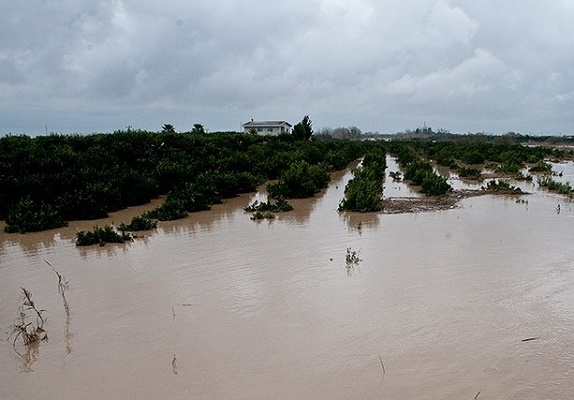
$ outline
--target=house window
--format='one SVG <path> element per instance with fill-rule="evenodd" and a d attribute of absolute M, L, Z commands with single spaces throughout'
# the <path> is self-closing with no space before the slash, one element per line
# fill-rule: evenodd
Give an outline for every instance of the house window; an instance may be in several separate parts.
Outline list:
<path fill-rule="evenodd" d="M 257 128 L 258 133 L 259 132 L 262 132 L 264 130 L 261 128 Z"/>
<path fill-rule="evenodd" d="M 272 132 L 273 130 L 273 128 L 267 128 L 268 133 L 269 132 Z"/>

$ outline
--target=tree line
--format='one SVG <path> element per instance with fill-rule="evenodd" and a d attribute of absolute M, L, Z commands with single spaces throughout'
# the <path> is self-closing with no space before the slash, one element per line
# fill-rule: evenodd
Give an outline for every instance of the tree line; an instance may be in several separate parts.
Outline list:
<path fill-rule="evenodd" d="M 108 134 L 78 135 L 51 135 L 32 138 L 25 135 L 11 135 L 0 138 L 0 219 L 6 221 L 6 232 L 23 232 L 44 230 L 62 226 L 73 220 L 90 220 L 106 217 L 111 212 L 131 206 L 143 204 L 161 195 L 166 195 L 166 201 L 147 216 L 162 220 L 181 218 L 191 212 L 208 209 L 223 199 L 255 190 L 257 186 L 268 180 L 279 180 L 271 191 L 284 197 L 302 197 L 311 196 L 327 184 L 329 171 L 341 169 L 364 152 L 362 142 L 297 140 L 292 134 L 275 137 L 252 136 L 241 133 L 206 133 L 199 130 L 187 133 L 176 133 L 168 129 L 158 132 L 128 129 Z"/>
<path fill-rule="evenodd" d="M 444 178 L 434 172 L 433 162 L 459 171 L 460 175 L 480 179 L 480 169 L 485 166 L 517 178 L 524 168 L 545 173 L 550 171 L 546 158 L 560 159 L 572 155 L 572 151 L 542 146 L 526 146 L 507 140 L 492 140 L 479 136 L 464 136 L 448 140 L 418 139 L 382 141 L 334 140 L 328 135 L 314 134 L 310 120 L 307 115 L 294 129 L 294 133 L 273 137 L 231 132 L 207 133 L 199 124 L 190 132 L 176 133 L 174 127 L 166 124 L 161 132 L 126 129 L 107 134 L 79 135 L 51 135 L 32 138 L 25 135 L 10 135 L 0 138 L 0 219 L 6 221 L 6 232 L 23 232 L 44 230 L 62 226 L 73 220 L 92 220 L 106 217 L 111 212 L 131 206 L 143 204 L 162 195 L 166 196 L 164 203 L 146 214 L 145 219 L 170 220 L 184 217 L 191 212 L 205 210 L 227 198 L 255 190 L 262 182 L 277 181 L 268 185 L 268 193 L 276 198 L 312 197 L 329 183 L 329 172 L 345 168 L 350 162 L 364 155 L 363 163 L 347 186 L 340 208 L 344 210 L 372 211 L 380 209 L 386 152 L 395 154 L 403 168 L 405 178 L 429 195 L 439 195 L 449 191 L 450 187 Z"/>

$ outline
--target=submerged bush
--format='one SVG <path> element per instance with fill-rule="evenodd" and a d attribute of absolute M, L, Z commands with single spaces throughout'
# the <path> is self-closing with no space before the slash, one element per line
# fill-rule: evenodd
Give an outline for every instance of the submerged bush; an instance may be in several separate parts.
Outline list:
<path fill-rule="evenodd" d="M 144 216 L 137 216 L 132 218 L 130 224 L 126 225 L 123 223 L 121 223 L 118 229 L 123 232 L 128 231 L 134 232 L 137 231 L 151 230 L 157 228 L 157 222 L 151 219 Z"/>
<path fill-rule="evenodd" d="M 529 168 L 529 172 L 534 173 L 532 172 L 539 173 L 545 173 L 550 174 L 552 171 L 552 165 L 546 162 L 542 161 L 541 161 L 536 164 L 532 166 Z"/>
<path fill-rule="evenodd" d="M 556 181 L 548 176 L 546 176 L 539 179 L 538 182 L 540 187 L 544 187 L 551 191 L 557 192 L 557 193 L 565 195 L 572 197 L 574 196 L 574 188 L 568 183 L 561 183 Z"/>
<path fill-rule="evenodd" d="M 164 203 L 150 211 L 143 214 L 144 218 L 155 219 L 162 221 L 168 221 L 175 220 L 187 217 L 188 213 L 186 210 L 184 202 L 178 199 L 168 197 Z"/>
<path fill-rule="evenodd" d="M 434 173 L 428 173 L 423 180 L 421 186 L 421 191 L 426 194 L 430 196 L 437 196 L 445 194 L 453 189 L 448 183 L 447 179 Z"/>
<path fill-rule="evenodd" d="M 274 201 L 270 199 L 266 202 L 260 202 L 256 200 L 248 206 L 244 208 L 245 211 L 252 212 L 285 212 L 293 210 L 293 207 L 282 197 L 280 197 Z"/>
<path fill-rule="evenodd" d="M 119 232 L 109 225 L 105 225 L 102 229 L 94 225 L 94 231 L 79 231 L 76 235 L 76 246 L 89 246 L 95 244 L 103 246 L 107 243 L 121 243 L 132 240 L 132 236 L 124 232 Z"/>
<path fill-rule="evenodd" d="M 486 188 L 487 191 L 496 192 L 508 192 L 517 193 L 515 194 L 523 193 L 521 189 L 517 187 L 511 185 L 507 182 L 502 180 L 492 180 L 487 183 Z"/>
<path fill-rule="evenodd" d="M 481 177 L 481 171 L 477 169 L 469 167 L 460 167 L 458 173 L 460 178 L 480 179 Z"/>
<path fill-rule="evenodd" d="M 265 212 L 257 211 L 249 218 L 252 220 L 270 219 L 274 219 L 275 217 L 275 215 L 274 214 L 270 212 Z"/>

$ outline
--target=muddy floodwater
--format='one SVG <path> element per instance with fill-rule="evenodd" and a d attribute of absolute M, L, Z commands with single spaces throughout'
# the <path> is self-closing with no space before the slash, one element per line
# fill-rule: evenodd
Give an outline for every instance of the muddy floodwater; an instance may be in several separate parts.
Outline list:
<path fill-rule="evenodd" d="M 296 210 L 279 215 L 275 220 L 252 221 L 242 208 L 262 194 L 243 195 L 183 220 L 163 223 L 146 237 L 127 244 L 77 248 L 73 242 L 77 229 L 91 229 L 95 222 L 72 223 L 65 229 L 24 235 L 0 233 L 0 399 L 122 399 L 256 399 L 478 399 L 565 400 L 574 396 L 574 205 L 562 197 L 543 192 L 528 182 L 523 187 L 533 193 L 519 197 L 483 196 L 464 199 L 457 208 L 446 211 L 398 215 L 338 213 L 336 209 L 351 173 L 347 171 L 335 175 L 328 189 L 313 199 L 290 201 Z M 9 336 L 21 302 L 21 287 L 30 291 L 38 308 L 45 309 L 47 340 L 27 349 L 18 341 L 14 350 Z M 122 211 L 96 223 L 125 222 L 152 205 Z M 70 311 L 67 317 L 56 277 L 46 260 L 70 283 L 65 295 Z M 357 251 L 361 261 L 348 267 L 345 259 L 347 248 Z M 399 196 L 409 189 L 387 180 L 387 188 Z M 571 164 L 554 166 L 572 171 Z"/>

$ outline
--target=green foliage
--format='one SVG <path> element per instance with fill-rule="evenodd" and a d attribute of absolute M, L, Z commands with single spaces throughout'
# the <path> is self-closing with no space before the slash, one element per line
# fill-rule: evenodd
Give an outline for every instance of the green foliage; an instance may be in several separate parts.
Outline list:
<path fill-rule="evenodd" d="M 532 181 L 533 179 L 532 175 L 528 174 L 525 175 L 525 174 L 520 171 L 514 175 L 513 178 L 514 179 L 520 181 Z"/>
<path fill-rule="evenodd" d="M 459 176 L 463 178 L 477 179 L 477 180 L 481 178 L 481 171 L 477 169 L 468 167 L 460 167 L 458 171 Z"/>
<path fill-rule="evenodd" d="M 202 124 L 198 124 L 196 123 L 193 128 L 192 131 L 192 133 L 197 134 L 205 134 L 206 132 L 204 127 Z"/>
<path fill-rule="evenodd" d="M 118 228 L 119 231 L 124 232 L 128 231 L 133 232 L 138 231 L 151 230 L 157 228 L 157 222 L 151 219 L 144 216 L 137 216 L 132 218 L 130 224 L 126 225 L 122 222 Z"/>
<path fill-rule="evenodd" d="M 460 159 L 463 163 L 473 165 L 480 164 L 484 163 L 485 159 L 484 155 L 480 152 L 477 150 L 473 149 L 460 153 Z"/>
<path fill-rule="evenodd" d="M 47 229 L 64 225 L 65 221 L 104 218 L 108 213 L 134 205 L 144 204 L 161 195 L 167 195 L 166 204 L 151 213 L 161 220 L 182 218 L 189 212 L 204 210 L 226 198 L 254 190 L 266 180 L 278 179 L 296 163 L 305 161 L 313 174 L 321 170 L 311 180 L 314 186 L 324 187 L 325 171 L 344 168 L 350 162 L 363 154 L 367 145 L 359 142 L 338 141 L 318 142 L 307 140 L 295 141 L 290 134 L 285 137 L 264 137 L 239 133 L 224 133 L 204 134 L 198 125 L 192 132 L 176 134 L 173 125 L 165 124 L 163 132 L 149 132 L 130 129 L 117 131 L 111 134 L 77 135 L 52 135 L 33 138 L 26 136 L 7 136 L 0 139 L 0 218 L 8 221 L 7 231 L 18 232 Z M 312 189 L 304 193 L 283 187 L 285 191 L 296 197 L 311 195 Z M 289 173 L 285 174 L 285 182 L 289 181 Z M 310 120 L 306 118 L 308 126 L 311 130 Z"/>
<path fill-rule="evenodd" d="M 521 166 L 517 164 L 511 163 L 502 163 L 496 168 L 496 172 L 500 173 L 513 174 L 517 174 L 520 172 Z"/>
<path fill-rule="evenodd" d="M 375 147 L 369 151 L 363 160 L 362 166 L 356 169 L 353 173 L 353 178 L 349 180 L 345 189 L 345 197 L 340 202 L 338 207 L 339 211 L 347 210 L 348 211 L 369 212 L 378 211 L 382 209 L 383 180 L 386 167 L 386 153 L 384 148 L 380 147 Z"/>
<path fill-rule="evenodd" d="M 312 165 L 304 161 L 299 161 L 291 164 L 289 168 L 282 173 L 278 183 L 268 185 L 267 188 L 269 195 L 274 198 L 284 197 L 285 198 L 304 198 L 314 196 L 318 191 L 327 186 L 330 178 L 326 166 L 322 164 L 316 165 Z"/>
<path fill-rule="evenodd" d="M 552 171 L 552 165 L 548 163 L 543 161 L 539 161 L 539 162 L 529 168 L 529 172 L 534 173 L 541 173 L 550 174 Z"/>
<path fill-rule="evenodd" d="M 393 152 L 397 155 L 399 162 L 406 170 L 404 174 L 404 178 L 411 181 L 412 184 L 421 186 L 421 191 L 426 194 L 432 196 L 442 195 L 452 190 L 452 187 L 447 183 L 447 179 L 435 173 L 431 165 L 420 157 L 412 145 L 404 143 L 397 143 L 392 148 Z M 429 153 L 433 149 L 430 145 L 431 149 L 425 148 Z"/>
<path fill-rule="evenodd" d="M 549 176 L 546 176 L 539 178 L 538 183 L 540 187 L 544 187 L 551 191 L 557 192 L 557 193 L 565 195 L 569 197 L 574 197 L 574 189 L 569 182 L 565 183 L 561 183 L 556 181 Z"/>
<path fill-rule="evenodd" d="M 382 179 L 379 171 L 373 166 L 359 167 L 354 171 L 354 175 L 345 188 L 345 197 L 340 203 L 338 208 L 340 212 L 344 210 L 364 212 L 378 211 L 382 209 Z"/>
<path fill-rule="evenodd" d="M 521 189 L 517 187 L 511 185 L 507 181 L 499 180 L 492 180 L 488 182 L 487 181 L 486 189 L 487 191 L 492 192 L 509 192 L 514 194 L 518 194 L 523 193 Z"/>
<path fill-rule="evenodd" d="M 424 178 L 421 184 L 421 191 L 426 194 L 432 196 L 437 196 L 442 195 L 452 190 L 452 187 L 447 183 L 447 179 L 443 177 L 433 173 L 428 173 Z"/>
<path fill-rule="evenodd" d="M 248 206 L 244 208 L 245 211 L 252 212 L 285 212 L 293 210 L 293 208 L 282 196 L 273 201 L 270 199 L 266 202 L 260 202 L 256 200 Z"/>
<path fill-rule="evenodd" d="M 417 160 L 410 163 L 407 167 L 404 176 L 404 178 L 411 181 L 415 185 L 421 185 L 426 177 L 430 174 L 434 173 L 433 169 L 431 165 L 421 160 Z"/>
<path fill-rule="evenodd" d="M 312 122 L 308 115 L 305 115 L 301 122 L 297 123 L 293 128 L 293 134 L 292 132 L 293 137 L 297 140 L 308 140 L 313 136 Z"/>
<path fill-rule="evenodd" d="M 102 229 L 95 225 L 93 231 L 79 231 L 76 235 L 76 246 L 89 246 L 95 244 L 103 246 L 107 243 L 121 243 L 133 240 L 131 235 L 125 232 L 117 231 L 110 225 L 105 225 Z"/>
<path fill-rule="evenodd" d="M 43 203 L 39 203 L 28 197 L 21 200 L 12 208 L 7 217 L 5 231 L 9 233 L 17 232 L 21 233 L 45 230 L 65 226 L 66 224 L 56 208 L 48 204 Z"/>
<path fill-rule="evenodd" d="M 186 211 L 185 202 L 179 199 L 171 197 L 168 197 L 164 203 L 150 211 L 144 213 L 144 218 L 155 219 L 162 221 L 168 221 L 175 220 L 187 217 L 189 213 Z"/>
<path fill-rule="evenodd" d="M 162 132 L 165 133 L 175 133 L 175 129 L 173 125 L 171 124 L 164 124 L 162 128 Z"/>
<path fill-rule="evenodd" d="M 451 149 L 444 148 L 440 150 L 439 150 L 434 157 L 436 161 L 439 165 L 455 169 L 458 167 L 454 158 L 454 155 Z"/>

